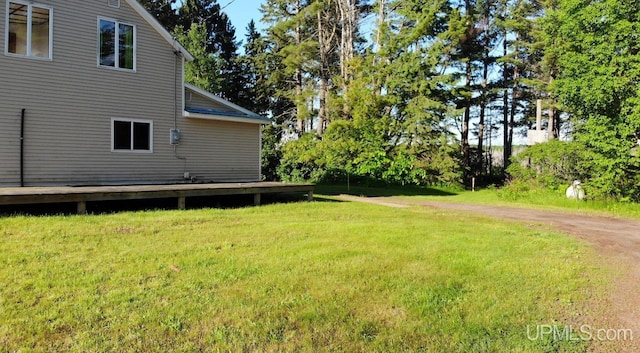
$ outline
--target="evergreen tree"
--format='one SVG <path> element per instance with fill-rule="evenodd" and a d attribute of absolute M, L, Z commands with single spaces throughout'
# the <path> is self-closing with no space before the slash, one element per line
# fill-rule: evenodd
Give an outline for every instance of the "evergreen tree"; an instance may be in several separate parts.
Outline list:
<path fill-rule="evenodd" d="M 206 49 L 207 35 L 206 28 L 203 24 L 193 23 L 187 31 L 183 30 L 181 26 L 176 27 L 174 34 L 176 38 L 195 59 L 191 62 L 185 62 L 185 81 L 210 92 L 220 92 L 225 88 L 225 83 L 219 73 L 225 64 L 223 60 L 215 54 L 209 53 Z"/>
<path fill-rule="evenodd" d="M 519 126 L 530 124 L 528 117 L 535 116 L 534 107 L 530 102 L 544 96 L 545 86 L 541 78 L 544 74 L 541 62 L 544 48 L 539 35 L 536 30 L 536 23 L 540 17 L 540 10 L 537 2 L 528 0 L 506 0 L 501 2 L 498 12 L 497 30 L 501 37 L 502 45 L 502 56 L 499 60 L 502 72 L 502 77 L 498 85 L 502 91 L 502 105 L 503 117 L 502 121 L 503 139 L 503 158 L 505 170 L 509 165 L 513 147 L 514 130 Z"/>
<path fill-rule="evenodd" d="M 219 5 L 216 1 L 202 0 L 184 0 L 182 5 L 178 10 L 179 19 L 177 24 L 185 31 L 190 31 L 192 24 L 203 25 L 205 36 L 204 49 L 208 56 L 214 56 L 221 60 L 222 64 L 219 68 L 216 78 L 211 80 L 219 80 L 220 84 L 219 88 L 213 92 L 233 102 L 239 102 L 243 84 L 238 61 L 238 43 L 235 39 L 235 29 L 230 22 L 226 14 L 222 12 Z"/>
<path fill-rule="evenodd" d="M 271 99 L 274 93 L 272 88 L 267 81 L 268 76 L 267 65 L 265 58 L 267 54 L 268 44 L 256 28 L 255 23 L 252 19 L 246 29 L 247 33 L 244 48 L 244 54 L 238 60 L 239 65 L 238 69 L 242 77 L 243 85 L 242 90 L 239 96 L 238 104 L 261 115 L 269 115 Z"/>
<path fill-rule="evenodd" d="M 536 8 L 537 11 L 544 11 L 544 16 L 538 16 L 534 27 L 534 34 L 537 40 L 532 48 L 539 62 L 539 67 L 537 71 L 536 84 L 541 94 L 542 98 L 546 98 L 549 109 L 549 123 L 548 129 L 550 138 L 559 138 L 563 123 L 560 115 L 561 107 L 555 94 L 551 87 L 559 74 L 559 66 L 558 59 L 562 51 L 562 41 L 558 32 L 560 24 L 557 14 L 557 0 L 547 0 L 540 3 L 541 8 Z"/>
<path fill-rule="evenodd" d="M 262 130 L 262 175 L 264 180 L 278 180 L 277 170 L 282 156 L 280 148 L 283 131 L 283 122 L 279 106 L 280 102 L 275 96 L 275 87 L 272 83 L 271 78 L 272 69 L 277 66 L 274 55 L 269 52 L 269 45 L 263 37 L 257 30 L 253 20 L 248 24 L 244 52 L 239 61 L 243 78 L 244 85 L 239 104 L 263 116 L 272 115 L 272 124 L 265 126 Z"/>
<path fill-rule="evenodd" d="M 170 32 L 172 32 L 178 23 L 178 16 L 174 8 L 177 0 L 137 0 L 166 28 Z"/>
<path fill-rule="evenodd" d="M 313 68 L 313 60 L 317 53 L 317 42 L 311 37 L 315 30 L 312 20 L 312 9 L 308 0 L 268 0 L 262 4 L 263 21 L 271 25 L 267 30 L 268 41 L 272 43 L 271 52 L 280 57 L 278 61 L 282 64 L 275 67 L 282 71 L 272 73 L 272 79 L 278 81 L 276 95 L 294 103 L 295 108 L 282 113 L 288 115 L 287 119 L 294 125 L 294 130 L 299 134 L 304 133 L 313 116 L 313 109 L 312 105 L 314 96 L 313 81 L 310 73 Z"/>

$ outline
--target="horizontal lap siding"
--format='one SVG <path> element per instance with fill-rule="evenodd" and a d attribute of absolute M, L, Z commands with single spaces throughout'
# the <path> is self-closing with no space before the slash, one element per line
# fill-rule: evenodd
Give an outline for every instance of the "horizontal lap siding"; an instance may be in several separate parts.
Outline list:
<path fill-rule="evenodd" d="M 188 107 L 194 107 L 221 111 L 230 112 L 238 112 L 224 105 L 202 96 L 186 88 L 185 93 L 185 105 Z"/>
<path fill-rule="evenodd" d="M 0 66 L 0 185 L 17 185 L 19 181 L 19 150 L 20 110 L 26 108 L 25 143 L 25 181 L 27 185 L 81 184 L 114 184 L 121 183 L 182 181 L 185 161 L 175 158 L 173 146 L 169 144 L 169 131 L 174 125 L 174 114 L 182 112 L 181 106 L 175 113 L 174 98 L 179 104 L 182 100 L 180 60 L 174 77 L 176 59 L 173 49 L 151 26 L 123 1 L 120 9 L 109 8 L 104 1 L 42 1 L 38 3 L 52 6 L 54 17 L 53 61 L 44 61 L 13 57 L 4 55 L 6 3 L 0 0 Z M 183 145 L 177 147 L 178 154 L 186 156 L 188 165 L 201 172 L 190 172 L 205 179 L 258 180 L 257 157 L 260 151 L 250 146 L 259 144 L 255 127 L 244 124 L 222 124 L 224 128 L 216 129 L 215 122 L 208 124 L 192 124 L 178 114 L 177 125 L 183 132 Z M 137 71 L 133 73 L 97 67 L 97 20 L 99 16 L 137 25 Z M 154 122 L 153 153 L 111 153 L 111 121 L 112 117 L 150 120 Z M 232 151 L 232 158 L 210 156 L 226 150 Z M 214 134 L 224 132 L 224 136 L 214 137 L 208 136 L 209 131 Z M 236 137 L 226 138 L 227 134 L 240 134 Z M 199 129 L 191 134 L 190 128 Z"/>
<path fill-rule="evenodd" d="M 182 142 L 178 149 L 178 154 L 187 156 L 186 164 L 188 172 L 199 179 L 209 179 L 215 181 L 255 181 L 260 179 L 260 165 L 259 161 L 260 151 L 260 126 L 255 124 L 236 123 L 187 118 L 182 121 Z"/>

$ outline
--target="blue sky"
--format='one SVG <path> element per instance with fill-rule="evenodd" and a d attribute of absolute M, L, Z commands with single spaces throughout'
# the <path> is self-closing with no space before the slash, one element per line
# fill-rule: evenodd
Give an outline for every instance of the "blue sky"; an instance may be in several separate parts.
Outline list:
<path fill-rule="evenodd" d="M 236 31 L 236 40 L 244 42 L 246 35 L 246 28 L 252 19 L 255 21 L 257 29 L 261 31 L 264 27 L 260 21 L 262 15 L 260 12 L 260 7 L 263 1 L 257 0 L 217 0 L 218 3 L 229 18 Z M 181 4 L 180 0 L 177 2 Z"/>
<path fill-rule="evenodd" d="M 236 39 L 244 41 L 246 32 L 245 30 L 252 18 L 256 22 L 256 26 L 260 30 L 265 27 L 260 22 L 262 15 L 259 10 L 262 1 L 250 0 L 217 0 L 223 10 L 228 16 L 232 24 L 236 29 Z"/>

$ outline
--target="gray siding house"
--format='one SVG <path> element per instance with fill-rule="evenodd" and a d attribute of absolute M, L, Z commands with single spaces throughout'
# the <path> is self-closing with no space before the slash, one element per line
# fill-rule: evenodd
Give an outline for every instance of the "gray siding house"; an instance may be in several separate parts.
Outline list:
<path fill-rule="evenodd" d="M 46 0 L 0 0 L 0 141 L 0 186 L 100 185 L 184 182 L 193 179 L 211 182 L 260 181 L 261 128 L 268 120 L 198 88 L 184 83 L 184 62 L 193 58 L 136 0 L 94 0 L 72 1 Z"/>

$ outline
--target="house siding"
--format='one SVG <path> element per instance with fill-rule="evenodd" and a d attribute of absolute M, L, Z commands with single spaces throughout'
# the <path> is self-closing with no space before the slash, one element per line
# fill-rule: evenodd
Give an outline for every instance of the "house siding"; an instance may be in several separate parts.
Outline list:
<path fill-rule="evenodd" d="M 175 55 L 173 47 L 123 0 L 120 8 L 109 7 L 106 1 L 37 1 L 53 8 L 53 52 L 51 61 L 24 58 L 5 55 L 6 1 L 2 0 L 0 6 L 0 134 L 0 186 L 17 186 L 20 181 L 20 111 L 25 108 L 25 162 L 24 175 L 25 185 L 92 185 L 182 181 L 185 171 L 205 181 L 259 181 L 259 125 L 208 121 L 195 121 L 182 117 L 182 60 Z M 97 67 L 98 35 L 97 23 L 99 17 L 116 19 L 136 26 L 137 44 L 136 72 Z M 112 118 L 153 120 L 153 153 L 111 152 L 111 124 Z M 174 127 L 174 119 L 182 134 L 181 144 L 175 147 L 169 143 L 169 130 Z"/>
<path fill-rule="evenodd" d="M 260 124 L 250 124 L 187 118 L 184 122 L 185 128 L 182 133 L 183 141 L 180 146 L 179 153 L 188 157 L 186 161 L 188 172 L 199 180 L 208 179 L 219 181 L 255 181 L 260 179 Z"/>
<path fill-rule="evenodd" d="M 210 99 L 190 90 L 191 89 L 185 89 L 185 105 L 188 107 L 195 107 L 220 111 L 227 112 L 234 112 L 234 110 Z"/>

